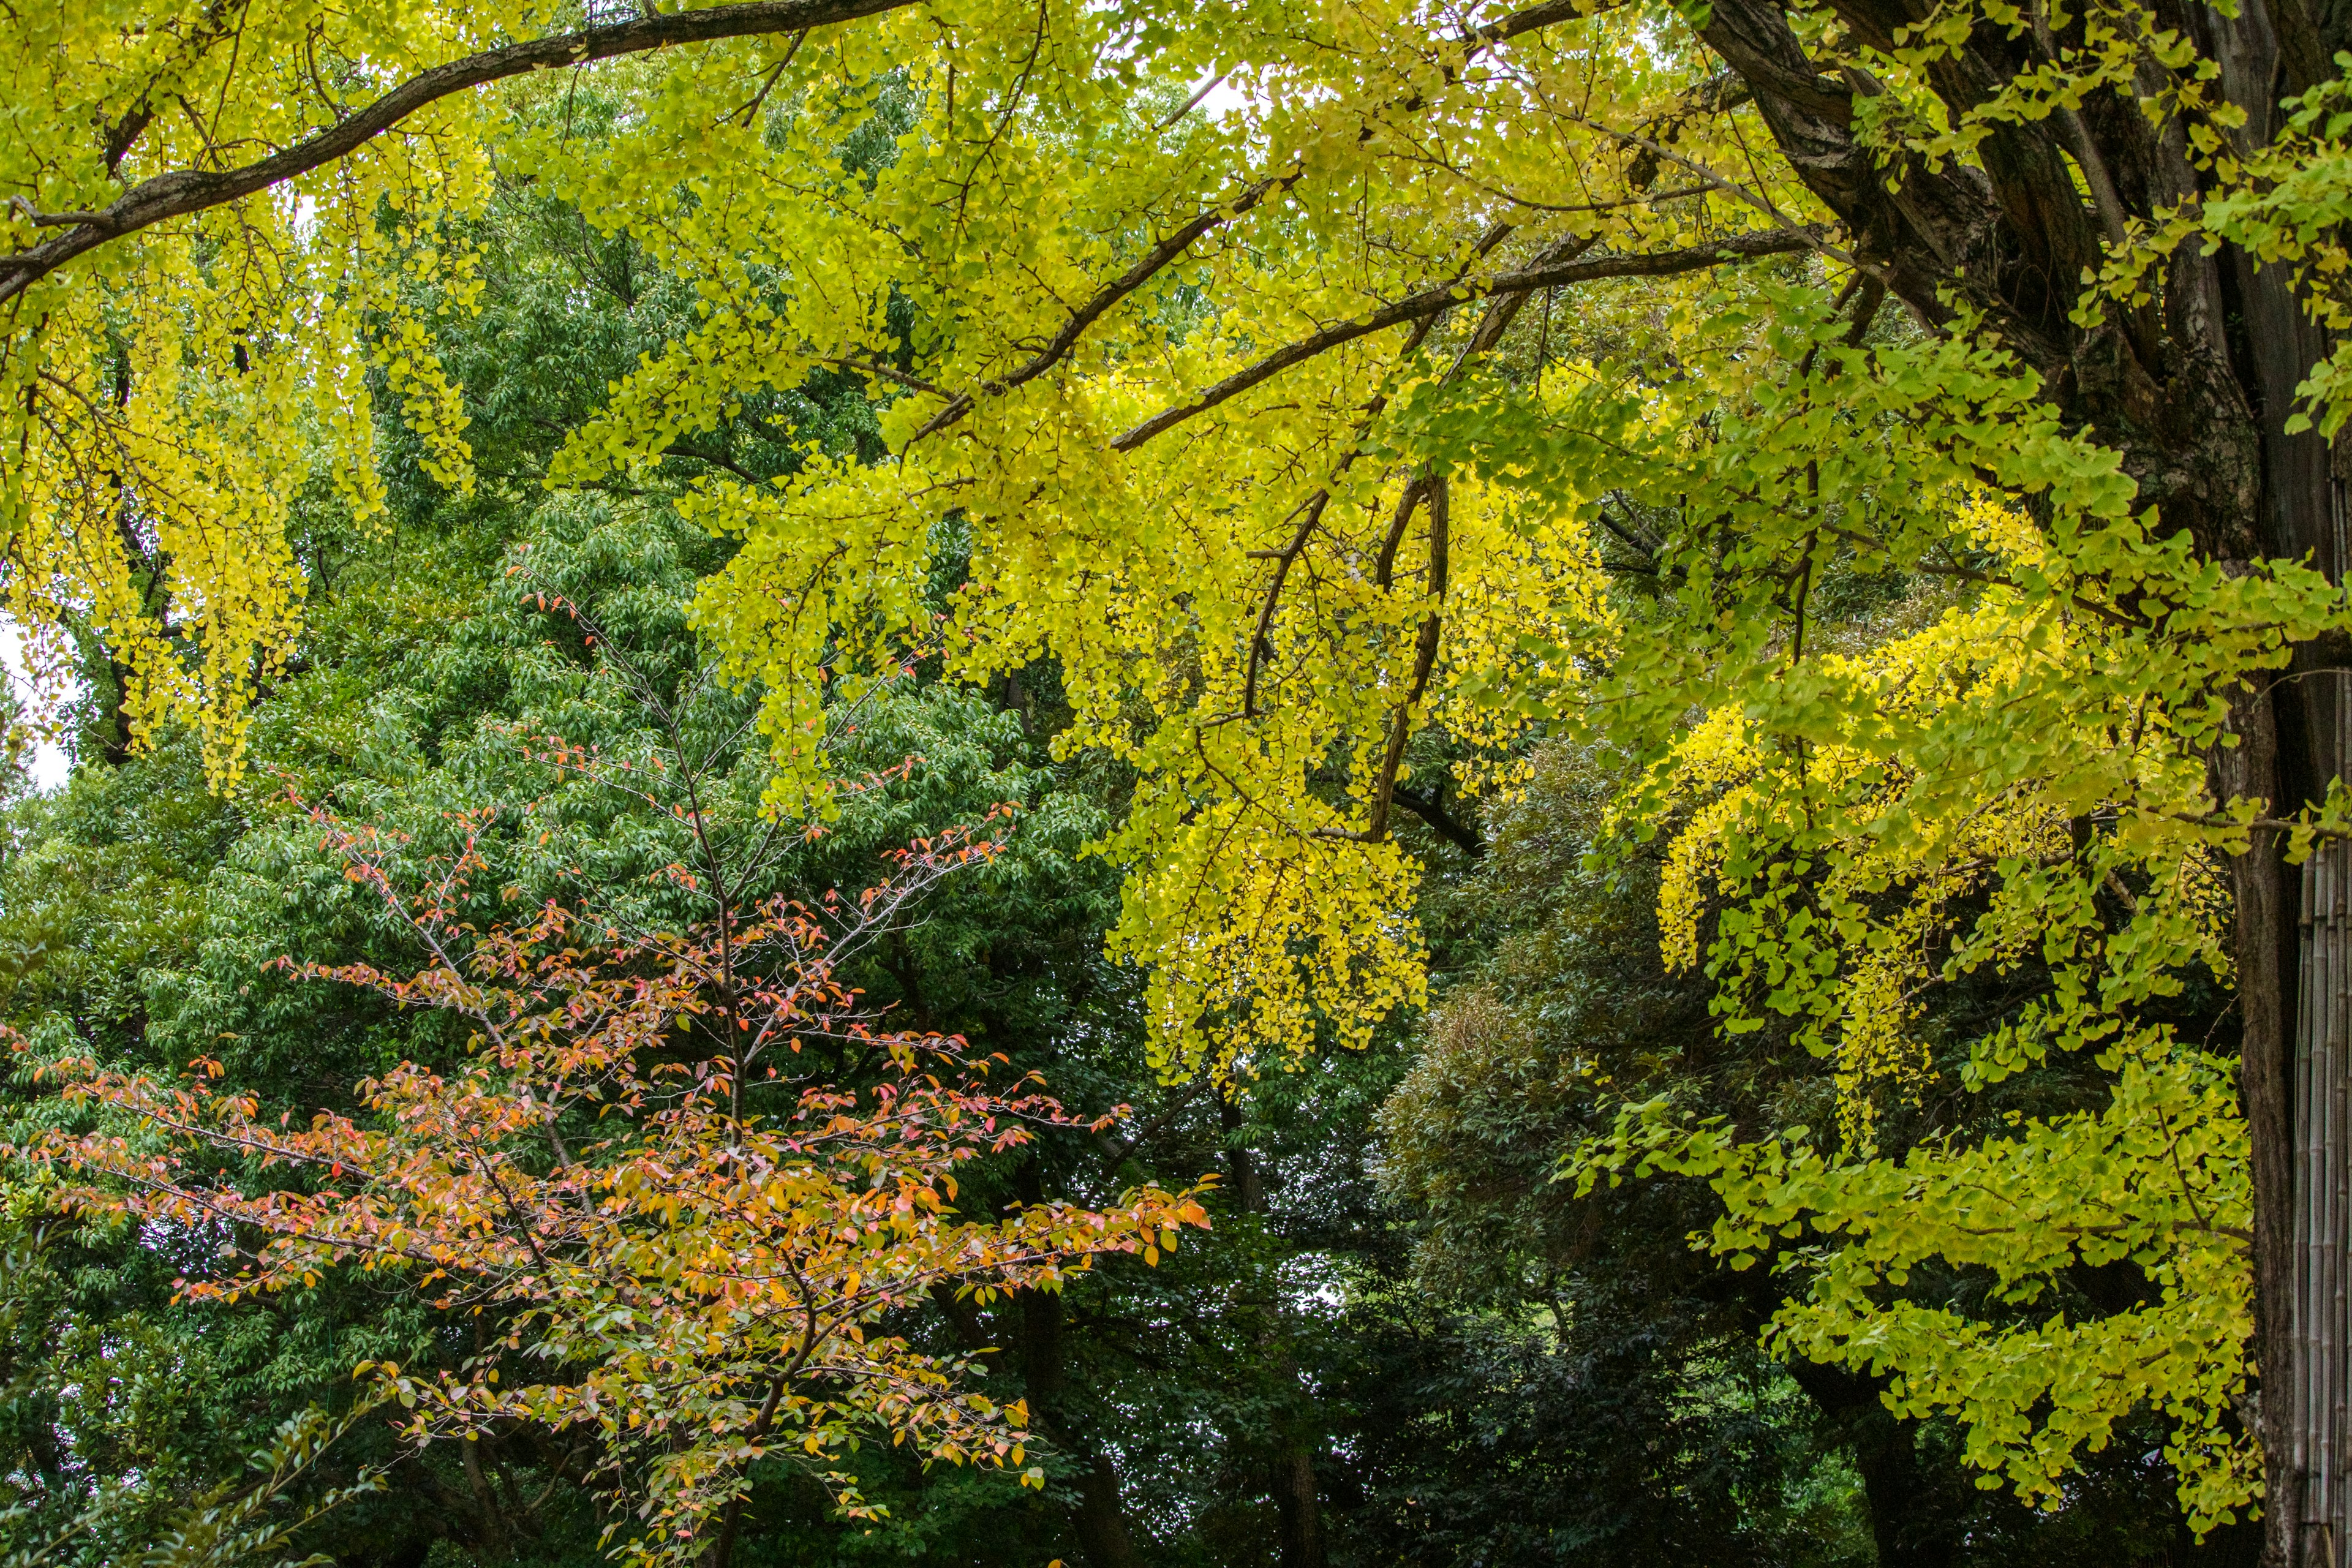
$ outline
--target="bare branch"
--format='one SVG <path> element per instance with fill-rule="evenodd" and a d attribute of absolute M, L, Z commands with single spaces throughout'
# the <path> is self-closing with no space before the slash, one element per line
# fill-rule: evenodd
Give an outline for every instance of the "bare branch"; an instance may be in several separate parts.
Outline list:
<path fill-rule="evenodd" d="M 1227 79 L 1228 73 L 1219 72 L 1213 75 L 1205 81 L 1176 110 L 1152 126 L 1154 132 L 1164 132 L 1178 122 Z"/>

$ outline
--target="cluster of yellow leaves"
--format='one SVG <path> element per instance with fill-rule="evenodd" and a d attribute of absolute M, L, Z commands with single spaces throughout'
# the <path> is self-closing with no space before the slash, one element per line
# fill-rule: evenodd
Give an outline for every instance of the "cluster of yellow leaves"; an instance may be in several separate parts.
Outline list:
<path fill-rule="evenodd" d="M 1723 1027 L 1742 1032 L 1786 1016 L 1795 1043 L 1834 1060 L 1840 1100 L 1835 1134 L 1798 1127 L 1748 1138 L 1658 1101 L 1626 1107 L 1614 1132 L 1577 1153 L 1570 1170 L 1581 1184 L 1661 1170 L 1708 1179 L 1727 1206 L 1706 1243 L 1743 1267 L 1770 1250 L 1797 1287 L 1771 1332 L 1790 1352 L 1889 1375 L 1897 1413 L 1958 1416 L 1969 1458 L 2028 1498 L 2054 1504 L 2077 1454 L 2103 1447 L 2126 1415 L 2150 1407 L 2169 1418 L 2183 1503 L 2200 1530 L 2228 1520 L 2261 1489 L 2260 1458 L 2231 1414 L 2250 1378 L 2250 1178 L 2231 1061 L 2174 1035 L 2161 1006 L 2192 983 L 2228 984 L 2230 904 L 2220 856 L 2238 841 L 2228 818 L 2191 810 L 2207 735 L 2194 706 L 2159 701 L 2164 632 L 2116 617 L 2072 563 L 2067 544 L 1981 494 L 1957 507 L 1953 529 L 2013 580 L 1943 610 L 1924 626 L 1808 659 L 1810 676 L 1838 694 L 1821 707 L 1767 701 L 1716 710 L 1674 740 L 1636 799 L 1675 823 L 1660 906 L 1667 963 L 1707 964 Z M 2033 970 L 2042 977 L 1960 1054 L 1958 1089 L 1973 1091 L 2061 1052 L 2089 1052 L 2116 1084 L 2100 1110 L 2007 1122 L 1971 1140 L 1938 1135 L 1883 1157 L 1876 1138 L 1890 1103 L 1916 1105 L 1934 1072 L 1927 1003 L 1958 985 Z M 2116 1262 L 2144 1272 L 2150 1300 L 2124 1312 L 2032 1314 L 2072 1267 Z M 1981 1319 L 1906 1295 L 1912 1274 L 1988 1269 L 2000 1283 Z M 2300 584 L 2298 615 L 2319 626 L 2342 618 L 2340 597 L 2315 581 Z M 2038 724 L 2030 740 L 1988 744 L 2021 713 Z"/>
<path fill-rule="evenodd" d="M 290 648 L 304 585 L 288 535 L 292 510 L 307 488 L 323 481 L 357 519 L 383 510 L 369 375 L 379 374 L 425 441 L 428 470 L 452 486 L 469 483 L 461 398 L 438 368 L 427 312 L 466 309 L 473 294 L 467 247 L 451 238 L 445 219 L 477 207 L 488 192 L 487 101 L 454 98 L 330 167 L 249 199 L 163 225 L 35 281 L 0 304 L 0 529 L 5 535 L 5 607 L 30 635 L 33 675 L 53 698 L 68 688 L 77 627 L 99 634 L 129 674 L 126 705 L 142 732 L 169 719 L 196 724 L 215 781 L 236 777 L 253 694 Z M 22 252 L 57 231 L 33 216 L 95 210 L 150 174 L 232 168 L 299 141 L 425 66 L 542 19 L 533 4 L 334 5 L 313 0 L 256 7 L 97 0 L 29 8 L 0 31 L 0 243 Z"/>
<path fill-rule="evenodd" d="M 1699 963 L 1705 925 L 1724 900 L 1749 896 L 1762 858 L 1794 849 L 1803 894 L 1794 904 L 1777 885 L 1764 894 L 1778 918 L 1732 952 L 1719 946 L 1712 955 L 1720 978 L 1754 976 L 1752 948 L 1769 950 L 1767 1005 L 1807 1017 L 1799 1042 L 1838 1061 L 1842 1137 L 1857 1150 L 1870 1147 L 1880 1079 L 1915 1095 L 1929 1078 L 1925 1044 L 1913 1032 L 1923 991 L 1965 968 L 2011 964 L 2048 945 L 2050 930 L 2001 913 L 2020 868 L 2069 866 L 2083 849 L 2073 838 L 2113 825 L 2074 819 L 2072 804 L 2026 782 L 1988 792 L 1963 809 L 1920 816 L 1904 809 L 1927 763 L 1916 749 L 1885 744 L 1889 730 L 1927 736 L 1961 703 L 1998 709 L 2024 683 L 2065 682 L 2084 639 L 2074 627 L 2037 636 L 2031 611 L 2014 592 L 1998 589 L 1917 630 L 1853 655 L 1830 654 L 1816 661 L 1821 679 L 1848 688 L 1838 706 L 1849 734 L 1817 733 L 1788 744 L 1739 710 L 1718 710 L 1693 726 L 1654 767 L 1649 809 L 1689 810 L 1669 847 L 1660 908 L 1667 964 L 1683 969 Z M 2186 833 L 2143 856 L 2103 856 L 2104 890 L 2176 939 L 2147 975 L 2143 995 L 2178 991 L 2170 969 L 2189 963 L 2226 977 L 2228 899 L 2212 853 Z M 2116 750 L 2116 739 L 2090 711 L 2068 743 L 2086 753 Z M 2160 721 L 2131 745 L 2157 767 L 2170 750 Z M 1971 926 L 1979 935 L 1954 956 L 1955 931 Z M 1732 1005 L 1730 1027 L 1755 1027 L 1752 1014 Z M 1873 833 L 1900 813 L 1911 832 Z M 1979 921 L 1971 906 L 1990 899 L 1996 912 Z M 2146 883 L 2145 897 L 2124 886 L 2125 872 Z M 2084 1002 L 2103 1008 L 2113 999 L 2084 990 Z"/>

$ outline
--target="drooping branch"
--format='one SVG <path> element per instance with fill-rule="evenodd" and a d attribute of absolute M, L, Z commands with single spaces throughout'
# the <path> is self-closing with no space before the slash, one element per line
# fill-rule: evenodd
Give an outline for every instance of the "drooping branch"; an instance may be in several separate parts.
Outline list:
<path fill-rule="evenodd" d="M 15 297 L 58 268 L 105 242 L 171 219 L 225 205 L 331 163 L 435 101 L 508 78 L 682 45 L 802 30 L 849 21 L 902 7 L 912 0 L 747 0 L 740 4 L 656 16 L 483 51 L 421 72 L 331 126 L 268 157 L 233 170 L 176 170 L 149 178 L 101 210 L 84 215 L 36 215 L 34 223 L 58 216 L 80 217 L 66 234 L 0 258 L 0 302 Z"/>
<path fill-rule="evenodd" d="M 1087 330 L 1107 311 L 1150 281 L 1206 234 L 1286 190 L 1304 175 L 1302 165 L 1249 185 L 1228 201 L 1203 211 L 1160 239 L 1130 268 L 1080 306 L 1045 347 L 1005 377 L 982 384 L 982 395 L 998 396 L 1038 377 L 1061 361 L 1075 347 Z M 910 438 L 910 445 L 962 419 L 974 405 L 974 394 L 957 395 Z"/>
<path fill-rule="evenodd" d="M 1477 282 L 1446 284 L 1429 289 L 1296 342 L 1207 389 L 1192 402 L 1155 415 L 1112 441 L 1113 450 L 1131 452 L 1161 433 L 1259 384 L 1287 369 L 1352 340 L 1441 312 L 1468 299 L 1527 293 L 1538 289 L 1608 279 L 1671 276 L 1728 262 L 1817 249 L 1823 239 L 1818 225 L 1747 234 L 1713 244 L 1664 252 L 1601 258 L 1537 266 Z"/>
<path fill-rule="evenodd" d="M 1388 395 L 1378 392 L 1365 405 L 1357 431 L 1359 441 L 1351 444 L 1325 485 L 1293 512 L 1304 520 L 1289 543 L 1280 551 L 1253 554 L 1274 558 L 1276 567 L 1265 595 L 1247 655 L 1242 717 L 1257 718 L 1259 682 L 1265 660 L 1273 656 L 1271 630 L 1287 574 L 1318 526 L 1331 497 L 1330 484 L 1361 455 L 1360 435 L 1385 408 Z M 1422 318 L 1408 335 L 1399 357 L 1405 362 L 1418 351 L 1438 321 L 1437 314 Z M 1513 232 L 1513 225 L 1498 222 L 1488 228 L 1475 246 L 1472 262 L 1484 258 Z M 1471 345 L 1476 350 L 1486 337 L 1486 323 L 1483 321 Z M 1544 254 L 1547 260 L 1560 258 L 1558 247 Z M 1489 318 L 1506 301 L 1498 300 L 1489 310 Z M 1455 363 L 1457 372 L 1470 351 Z"/>

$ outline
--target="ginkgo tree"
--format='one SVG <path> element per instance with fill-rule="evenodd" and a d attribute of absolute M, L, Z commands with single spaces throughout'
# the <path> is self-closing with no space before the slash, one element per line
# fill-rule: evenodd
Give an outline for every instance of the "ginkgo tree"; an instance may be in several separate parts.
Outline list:
<path fill-rule="evenodd" d="M 2342 963 L 2344 547 L 2329 437 L 2345 416 L 2346 24 L 2293 0 L 2215 4 L 1362 3 L 711 5 L 612 22 L 529 4 L 338 10 L 113 1 L 8 22 L 10 243 L 0 262 L 12 603 L 32 625 L 97 624 L 139 671 L 138 714 L 194 718 L 233 775 L 240 698 L 285 644 L 300 590 L 274 520 L 315 464 L 369 510 L 371 397 L 393 397 L 445 485 L 467 483 L 460 403 L 431 358 L 431 313 L 467 305 L 464 224 L 489 170 L 545 184 L 697 287 L 698 327 L 625 380 L 550 475 L 557 485 L 631 476 L 752 391 L 848 370 L 883 401 L 884 463 L 821 455 L 779 484 L 703 475 L 678 504 L 741 547 L 697 603 L 711 645 L 761 696 L 782 809 L 824 809 L 827 712 L 934 633 L 927 584 L 949 554 L 969 564 L 945 637 L 949 672 L 976 679 L 1057 659 L 1077 716 L 1058 743 L 1123 758 L 1139 782 L 1107 850 L 1132 869 L 1116 949 L 1148 963 L 1163 1061 L 1254 1072 L 1422 996 L 1399 809 L 1446 821 L 1445 793 L 1507 789 L 1540 733 L 1601 734 L 1651 763 L 1622 821 L 1672 835 L 1667 957 L 1708 967 L 1725 1029 L 1787 1023 L 1795 1046 L 1837 1056 L 1850 1102 L 1835 1126 L 1728 1132 L 1644 1101 L 1579 1170 L 1685 1169 L 1717 1183 L 1729 1253 L 1796 1239 L 1789 1342 L 1888 1373 L 1902 1407 L 1958 1414 L 1978 1459 L 2037 1495 L 2132 1405 L 2171 1415 L 2185 1500 L 2203 1521 L 2262 1502 L 2275 1562 L 2342 1552 L 2352 1497 L 2327 1383 L 2341 1358 Z M 1871 1107 L 1904 1086 L 1937 990 L 1980 973 L 2021 974 L 2029 996 L 1970 1047 L 1972 1084 L 2082 1053 L 2116 1085 L 2098 1112 L 1881 1157 Z M 1948 1322 L 1904 1309 L 1906 1274 L 1922 1259 L 1990 1271 L 2012 1308 L 2080 1264 L 2128 1262 L 2147 1286 L 2113 1322 Z M 2158 1004 L 2200 976 L 2236 988 L 2235 1053 L 2179 1037 Z M 1830 583 L 1895 576 L 1918 585 L 1903 626 L 1837 611 Z M 595 59 L 631 108 L 592 136 L 566 105 Z M 844 136 L 881 120 L 896 155 L 849 163 Z"/>

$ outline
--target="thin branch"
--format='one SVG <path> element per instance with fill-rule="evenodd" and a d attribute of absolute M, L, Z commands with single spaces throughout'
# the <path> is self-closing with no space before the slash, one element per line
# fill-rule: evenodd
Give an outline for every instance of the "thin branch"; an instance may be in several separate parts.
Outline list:
<path fill-rule="evenodd" d="M 1156 132 L 1164 132 L 1181 121 L 1226 79 L 1227 73 L 1221 72 L 1213 75 L 1201 86 L 1178 108 L 1155 124 L 1151 129 Z"/>
<path fill-rule="evenodd" d="M 1149 281 L 1205 234 L 1288 189 L 1305 174 L 1303 164 L 1248 187 L 1229 201 L 1200 214 L 1160 240 L 1129 270 L 1099 291 L 1074 312 L 1055 337 L 1023 365 L 1002 379 L 982 384 L 982 395 L 998 396 L 1042 374 L 1060 362 L 1097 319 Z M 962 419 L 974 405 L 973 394 L 959 394 L 909 439 L 908 446 Z"/>
<path fill-rule="evenodd" d="M 1097 1144 L 1115 1164 L 1123 1161 L 1163 1131 L 1185 1110 L 1214 1081 L 1204 1074 L 1177 1094 L 1157 1115 L 1138 1126 L 1123 1139 L 1114 1139 L 1107 1135 L 1097 1135 Z"/>
<path fill-rule="evenodd" d="M 692 459 L 712 467 L 725 468 L 748 485 L 758 486 L 762 481 L 723 451 L 715 453 L 697 449 L 681 443 L 673 443 L 656 455 L 664 458 Z"/>
<path fill-rule="evenodd" d="M 236 200 L 331 163 L 435 101 L 477 87 L 537 70 L 564 68 L 668 47 L 830 26 L 900 8 L 909 0 L 747 0 L 740 4 L 660 15 L 479 52 L 420 73 L 322 132 L 266 158 L 234 170 L 176 170 L 144 180 L 102 211 L 89 215 L 63 236 L 0 258 L 0 302 L 15 297 L 50 272 L 111 238 Z"/>
<path fill-rule="evenodd" d="M 1270 630 L 1288 572 L 1318 528 L 1330 500 L 1330 486 L 1363 453 L 1360 439 L 1350 447 L 1321 488 L 1291 514 L 1304 513 L 1304 521 L 1291 542 L 1279 552 L 1251 552 L 1252 557 L 1275 559 L 1276 569 L 1265 595 L 1248 652 L 1241 719 L 1247 721 L 1258 717 L 1257 696 L 1265 661 L 1274 654 Z M 1399 354 L 1400 363 L 1411 360 L 1434 328 L 1439 318 L 1433 313 L 1416 321 Z M 1473 258 L 1485 258 L 1515 230 L 1512 224 L 1498 222 L 1490 226 L 1475 245 Z M 1379 392 L 1365 405 L 1358 428 L 1358 437 L 1387 406 L 1387 392 Z M 1457 284 L 1467 272 L 1469 263 L 1453 279 Z M 1458 371 L 1464 362 L 1458 358 L 1454 370 Z"/>
<path fill-rule="evenodd" d="M 852 355 L 821 356 L 817 362 L 856 371 L 929 395 L 949 399 L 952 395 L 936 384 L 871 359 Z"/>
<path fill-rule="evenodd" d="M 1294 343 L 1209 388 L 1191 404 L 1162 411 L 1112 441 L 1113 450 L 1131 451 L 1179 424 L 1265 382 L 1283 371 L 1354 339 L 1436 314 L 1468 299 L 1529 292 L 1535 289 L 1607 279 L 1669 276 L 1733 261 L 1814 250 L 1822 244 L 1818 226 L 1744 234 L 1716 244 L 1664 252 L 1612 257 L 1535 267 L 1477 282 L 1444 285 L 1417 293 Z"/>
<path fill-rule="evenodd" d="M 777 64 L 763 81 L 758 92 L 741 109 L 727 117 L 730 123 L 739 119 L 745 127 L 751 126 L 784 71 L 788 68 L 809 36 L 809 29 L 804 28 L 796 35 Z"/>
<path fill-rule="evenodd" d="M 47 214 L 37 209 L 22 195 L 10 197 L 10 203 L 28 223 L 37 227 L 63 226 L 102 224 L 108 221 L 106 216 L 100 212 L 71 210 Z"/>
<path fill-rule="evenodd" d="M 1256 718 L 1259 679 L 1265 658 L 1272 656 L 1271 628 L 1276 611 L 1289 569 L 1312 536 L 1331 497 L 1328 485 L 1316 492 L 1300 509 L 1305 516 L 1288 545 L 1275 553 L 1276 570 L 1263 599 L 1258 620 L 1253 633 L 1245 671 L 1243 714 L 1245 719 Z"/>
<path fill-rule="evenodd" d="M 1419 483 L 1429 517 L 1428 574 L 1425 587 L 1433 606 L 1419 629 L 1412 678 L 1402 700 L 1393 709 L 1390 736 L 1371 797 L 1370 824 L 1360 832 L 1324 830 L 1317 835 L 1364 843 L 1378 843 L 1386 837 L 1388 817 L 1405 747 L 1412 732 L 1412 711 L 1423 695 L 1435 663 L 1443 624 L 1443 605 L 1448 584 L 1449 486 L 1444 475 L 1433 475 Z M 1407 507 L 1400 506 L 1399 527 L 1412 513 Z"/>

